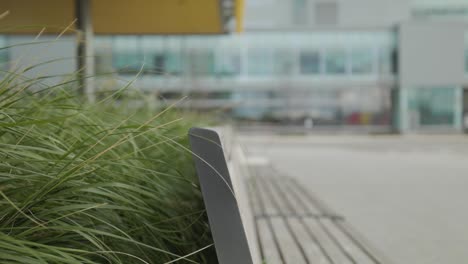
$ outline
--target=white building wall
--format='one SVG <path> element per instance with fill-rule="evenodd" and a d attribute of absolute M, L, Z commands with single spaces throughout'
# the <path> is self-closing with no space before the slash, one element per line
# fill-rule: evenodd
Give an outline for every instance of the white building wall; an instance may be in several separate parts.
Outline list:
<path fill-rule="evenodd" d="M 464 42 L 465 27 L 464 23 L 448 22 L 411 21 L 413 22 L 402 23 L 399 29 L 399 71 L 400 87 L 429 86 L 445 85 L 458 86 L 463 85 L 465 73 L 464 64 L 464 53 L 465 49 Z"/>
<path fill-rule="evenodd" d="M 371 29 L 378 28 L 390 28 L 394 26 L 399 22 L 410 19 L 410 14 L 411 4 L 410 0 L 250 0 L 246 1 L 245 20 L 245 27 L 246 31 L 253 30 L 262 30 L 271 29 L 275 30 L 288 29 L 328 29 L 332 28 L 336 29 L 357 28 Z M 325 14 L 319 12 L 322 5 L 330 4 L 336 7 L 336 13 L 332 12 Z M 320 15 L 325 16 L 336 14 L 336 19 L 329 18 L 337 23 L 320 23 L 321 19 Z M 305 23 L 298 23 L 297 16 L 305 15 L 306 19 L 301 20 Z M 300 9 L 306 9 L 304 13 Z M 324 11 L 332 11 L 329 8 Z"/>

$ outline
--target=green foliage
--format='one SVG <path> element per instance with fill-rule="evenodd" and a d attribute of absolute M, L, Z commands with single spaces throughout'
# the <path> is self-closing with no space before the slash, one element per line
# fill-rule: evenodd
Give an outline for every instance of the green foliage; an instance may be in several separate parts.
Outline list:
<path fill-rule="evenodd" d="M 0 80 L 0 263 L 207 263 L 213 255 L 212 241 L 199 189 L 187 144 L 186 132 L 196 119 L 192 117 L 178 113 L 170 107 L 165 109 L 154 109 L 143 105 L 136 107 L 131 101 L 115 100 L 115 96 L 102 97 L 100 102 L 93 104 L 85 104 L 64 85 L 49 87 L 38 86 L 39 80 L 27 80 L 19 78 L 14 74 L 8 74 Z"/>

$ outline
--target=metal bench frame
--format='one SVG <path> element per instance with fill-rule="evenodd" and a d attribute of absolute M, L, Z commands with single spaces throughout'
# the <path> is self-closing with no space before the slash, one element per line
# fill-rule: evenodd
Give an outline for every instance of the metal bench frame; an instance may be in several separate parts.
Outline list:
<path fill-rule="evenodd" d="M 192 128 L 189 132 L 189 139 L 198 176 L 212 234 L 219 263 L 226 264 L 256 264 L 260 261 L 253 258 L 252 251 L 256 250 L 253 242 L 249 243 L 241 214 L 240 209 L 235 193 L 236 187 L 233 185 L 224 153 L 218 133 L 212 130 L 199 128 Z"/>

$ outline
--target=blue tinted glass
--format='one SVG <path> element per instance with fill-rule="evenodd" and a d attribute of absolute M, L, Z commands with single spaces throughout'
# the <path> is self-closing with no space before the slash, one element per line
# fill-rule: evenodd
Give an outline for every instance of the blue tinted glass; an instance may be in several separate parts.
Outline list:
<path fill-rule="evenodd" d="M 145 58 L 146 63 L 145 64 L 145 69 L 148 73 L 152 73 L 156 75 L 164 74 L 167 73 L 167 55 L 163 53 L 159 54 L 151 54 L 153 55 L 149 57 L 151 58 Z M 149 59 L 150 61 L 147 60 Z"/>
<path fill-rule="evenodd" d="M 328 74 L 342 74 L 346 73 L 346 69 L 347 55 L 345 50 L 343 49 L 335 49 L 331 50 L 328 50 L 326 53 L 325 67 L 327 75 Z"/>
<path fill-rule="evenodd" d="M 218 60 L 217 74 L 223 76 L 227 76 L 238 75 L 240 72 L 241 62 L 241 58 L 239 53 L 235 51 L 229 50 L 227 50 L 219 55 Z"/>
<path fill-rule="evenodd" d="M 350 73 L 357 74 L 367 74 L 377 71 L 382 74 L 392 73 L 394 61 L 391 52 L 395 46 L 393 32 L 316 32 L 312 33 L 292 32 L 264 32 L 246 33 L 241 35 L 203 36 L 119 36 L 111 37 L 113 67 L 121 72 L 137 72 L 144 63 L 143 73 L 153 74 L 194 74 L 224 76 L 238 75 L 245 72 L 252 76 L 283 75 L 292 74 L 296 68 L 300 74 L 317 74 L 324 73 L 329 75 Z M 245 65 L 246 69 L 240 69 Z"/>
<path fill-rule="evenodd" d="M 356 48 L 352 50 L 351 55 L 351 72 L 354 74 L 369 74 L 373 72 L 373 64 L 374 60 L 373 51 L 371 48 L 360 48 L 356 49 Z"/>
<path fill-rule="evenodd" d="M 466 31 L 464 35 L 464 44 L 465 48 L 464 53 L 464 61 L 465 71 L 468 75 L 468 31 Z"/>
<path fill-rule="evenodd" d="M 0 69 L 6 70 L 8 66 L 9 56 L 9 54 L 8 49 L 4 49 L 0 50 Z M 0 36 L 0 48 L 3 48 L 7 46 L 7 40 L 5 36 Z"/>
<path fill-rule="evenodd" d="M 409 90 L 408 99 L 408 108 L 413 118 L 414 122 L 419 125 L 453 125 L 455 120 L 455 87 L 422 87 Z"/>
<path fill-rule="evenodd" d="M 389 74 L 393 73 L 392 56 L 392 48 L 388 47 L 381 47 L 379 48 L 378 59 L 378 63 L 379 73 L 385 74 Z"/>
<path fill-rule="evenodd" d="M 145 57 L 144 73 L 148 74 L 161 75 L 178 75 L 182 73 L 181 57 L 179 53 L 168 51 L 160 51 L 158 52 L 154 52 L 146 54 Z"/>
<path fill-rule="evenodd" d="M 274 55 L 275 53 L 275 64 L 274 62 L 275 71 L 274 69 L 275 74 L 282 75 L 287 75 L 292 73 L 294 65 L 293 55 L 291 49 L 276 49 Z"/>
<path fill-rule="evenodd" d="M 112 42 L 113 56 L 113 67 L 118 71 L 122 73 L 134 73 L 139 72 L 144 64 L 144 57 L 141 51 L 140 43 L 140 39 L 136 36 L 119 36 L 113 38 Z"/>
<path fill-rule="evenodd" d="M 215 70 L 215 66 L 214 57 L 213 51 L 203 50 L 191 50 L 187 58 L 189 62 L 188 64 L 189 68 L 186 70 L 190 73 L 188 74 L 199 75 L 214 75 Z"/>
<path fill-rule="evenodd" d="M 274 68 L 272 52 L 268 49 L 257 48 L 249 49 L 248 56 L 248 71 L 249 75 L 270 75 L 274 72 Z"/>
<path fill-rule="evenodd" d="M 168 51 L 170 52 L 166 52 L 166 56 L 165 67 L 166 72 L 171 75 L 178 75 L 182 73 L 183 71 L 183 67 L 181 54 L 173 51 Z"/>
<path fill-rule="evenodd" d="M 139 53 L 137 52 L 125 51 L 121 51 L 123 52 L 118 52 L 114 53 L 113 65 L 119 72 L 126 73 L 134 73 L 140 71 L 143 65 L 143 61 Z"/>
<path fill-rule="evenodd" d="M 468 48 L 465 49 L 465 55 L 464 53 L 465 59 L 465 71 L 468 75 Z"/>
<path fill-rule="evenodd" d="M 302 51 L 300 54 L 300 59 L 299 57 L 300 63 L 300 70 L 301 74 L 318 74 L 320 71 L 320 65 L 321 61 L 320 54 L 318 51 Z"/>

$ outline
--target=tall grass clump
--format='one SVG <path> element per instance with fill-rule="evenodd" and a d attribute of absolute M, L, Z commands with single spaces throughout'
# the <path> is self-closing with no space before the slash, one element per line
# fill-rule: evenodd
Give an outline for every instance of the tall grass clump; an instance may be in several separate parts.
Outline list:
<path fill-rule="evenodd" d="M 33 80 L 18 77 L 20 73 L 3 75 L 0 81 L 0 263 L 209 263 L 213 253 L 212 242 L 201 196 L 189 153 L 186 147 L 186 134 L 194 119 L 180 114 L 170 108 L 155 109 L 143 105 L 136 107 L 124 100 L 115 101 L 115 95 L 101 97 L 96 104 L 87 104 L 65 84 L 52 87 L 42 86 L 40 78 Z"/>

